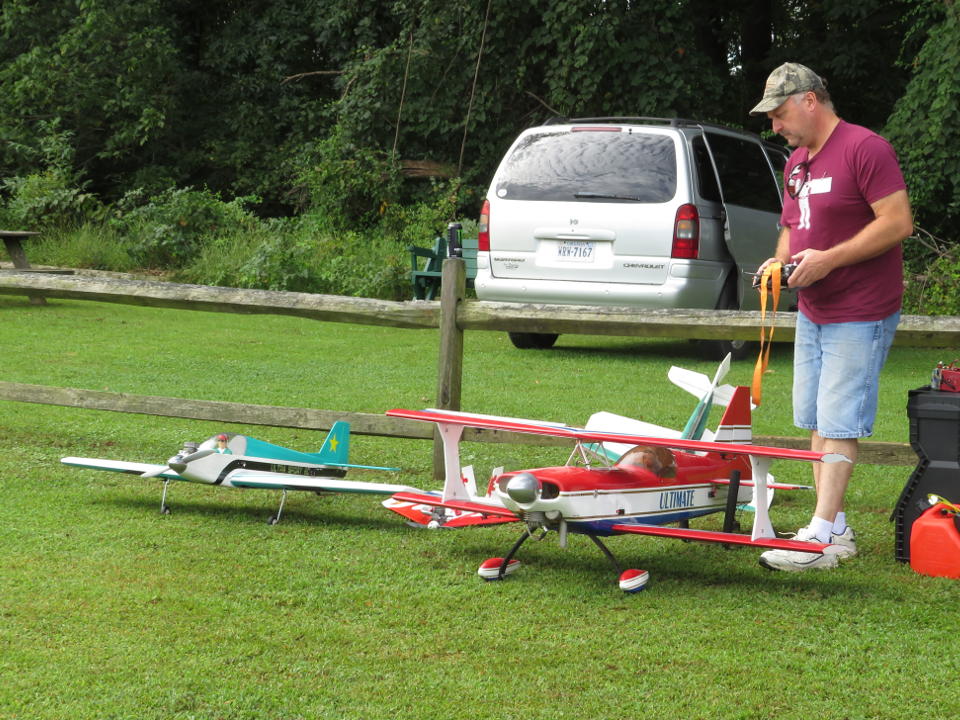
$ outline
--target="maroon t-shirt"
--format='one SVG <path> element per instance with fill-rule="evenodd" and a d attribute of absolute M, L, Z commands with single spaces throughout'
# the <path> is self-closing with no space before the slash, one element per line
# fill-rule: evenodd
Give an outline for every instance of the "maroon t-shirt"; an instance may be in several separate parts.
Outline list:
<path fill-rule="evenodd" d="M 825 250 L 852 237 L 874 219 L 872 203 L 906 187 L 894 150 L 886 140 L 868 129 L 841 120 L 819 152 L 809 160 L 807 148 L 797 148 L 789 158 L 785 172 L 785 181 L 796 197 L 785 191 L 781 224 L 790 229 L 790 252 L 794 254 L 808 248 Z M 799 291 L 799 308 L 805 315 L 817 324 L 881 320 L 900 309 L 903 295 L 902 245 L 898 244 L 879 256 L 853 265 L 837 268 L 816 283 Z"/>

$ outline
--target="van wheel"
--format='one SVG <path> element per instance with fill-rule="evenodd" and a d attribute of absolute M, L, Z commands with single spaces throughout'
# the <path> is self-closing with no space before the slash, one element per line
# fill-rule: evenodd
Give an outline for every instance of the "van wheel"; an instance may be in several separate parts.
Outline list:
<path fill-rule="evenodd" d="M 704 340 L 699 342 L 701 351 L 707 359 L 721 361 L 729 352 L 732 360 L 742 360 L 757 352 L 759 348 L 757 343 L 745 340 L 722 340 L 712 341 Z M 717 309 L 739 310 L 739 306 L 737 298 L 737 275 L 731 275 L 726 282 L 718 300 Z"/>
<path fill-rule="evenodd" d="M 740 360 L 745 359 L 752 355 L 756 350 L 757 344 L 750 341 L 742 340 L 729 340 L 707 341 L 700 341 L 700 349 L 704 356 L 708 359 L 716 361 L 721 361 L 729 353 L 731 356 L 731 360 Z"/>
<path fill-rule="evenodd" d="M 542 333 L 519 333 L 511 332 L 507 334 L 514 346 L 519 349 L 548 349 L 553 347 L 559 336 L 558 334 Z"/>

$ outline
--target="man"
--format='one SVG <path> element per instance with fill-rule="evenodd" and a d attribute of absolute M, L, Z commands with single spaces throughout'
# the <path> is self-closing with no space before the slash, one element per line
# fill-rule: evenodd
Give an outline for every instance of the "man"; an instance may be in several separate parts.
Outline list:
<path fill-rule="evenodd" d="M 786 284 L 798 289 L 799 301 L 795 346 L 793 400 L 795 425 L 811 431 L 812 450 L 844 454 L 852 462 L 814 465 L 817 501 L 810 524 L 797 532 L 797 539 L 838 544 L 844 548 L 840 558 L 857 554 L 853 530 L 846 525 L 843 500 L 857 456 L 858 438 L 871 436 L 877 405 L 879 376 L 899 320 L 902 296 L 902 240 L 913 232 L 912 215 L 903 177 L 891 144 L 868 129 L 845 122 L 836 114 L 823 80 L 806 66 L 786 62 L 769 75 L 762 98 L 750 115 L 768 115 L 773 127 L 794 149 L 785 169 L 785 190 L 780 233 L 775 254 L 760 267 L 761 272 L 770 262 L 797 263 Z M 762 554 L 760 564 L 771 569 L 791 571 L 836 567 L 838 555 L 773 550 Z"/>

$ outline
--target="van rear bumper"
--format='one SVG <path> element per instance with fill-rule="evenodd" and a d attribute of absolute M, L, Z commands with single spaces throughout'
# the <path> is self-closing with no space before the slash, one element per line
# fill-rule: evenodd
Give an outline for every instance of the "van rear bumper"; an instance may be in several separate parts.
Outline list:
<path fill-rule="evenodd" d="M 729 268 L 728 264 L 699 261 L 694 264 L 674 264 L 665 283 L 656 285 L 579 281 L 520 279 L 493 277 L 488 268 L 479 268 L 474 285 L 479 300 L 502 302 L 633 307 L 649 309 L 680 308 L 715 309 Z"/>

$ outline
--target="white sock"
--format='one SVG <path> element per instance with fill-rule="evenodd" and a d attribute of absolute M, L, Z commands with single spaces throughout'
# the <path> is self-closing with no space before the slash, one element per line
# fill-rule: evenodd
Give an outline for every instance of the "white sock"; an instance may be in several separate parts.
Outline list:
<path fill-rule="evenodd" d="M 833 523 L 817 516 L 813 516 L 808 526 L 809 530 L 813 533 L 814 536 L 819 542 L 828 543 L 830 539 Z"/>
<path fill-rule="evenodd" d="M 832 530 L 833 534 L 840 535 L 846 530 L 847 526 L 845 517 L 845 513 L 841 511 L 842 512 L 838 512 L 834 521 Z"/>

